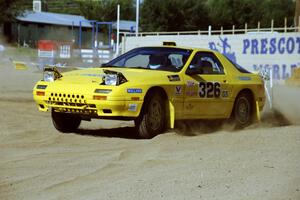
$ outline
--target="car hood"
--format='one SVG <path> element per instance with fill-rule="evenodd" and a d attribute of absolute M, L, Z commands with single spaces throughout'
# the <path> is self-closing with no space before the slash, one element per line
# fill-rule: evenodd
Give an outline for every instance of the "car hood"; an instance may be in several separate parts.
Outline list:
<path fill-rule="evenodd" d="M 114 68 L 109 67 L 105 68 L 91 68 L 71 71 L 69 72 L 62 73 L 63 77 L 59 79 L 64 82 L 77 83 L 89 83 L 93 82 L 102 83 L 103 79 L 105 75 L 105 70 L 110 71 L 121 73 L 122 73 L 125 78 L 129 81 L 135 81 L 140 83 L 144 82 L 148 80 L 152 82 L 159 82 L 169 80 L 168 76 L 172 75 L 176 75 L 178 73 L 172 72 L 155 70 L 143 69 L 118 68 Z"/>

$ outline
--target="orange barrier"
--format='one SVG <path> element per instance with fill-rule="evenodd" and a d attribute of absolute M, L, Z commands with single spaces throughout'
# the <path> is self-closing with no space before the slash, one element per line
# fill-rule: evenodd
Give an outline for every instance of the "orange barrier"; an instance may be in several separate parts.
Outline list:
<path fill-rule="evenodd" d="M 28 68 L 26 64 L 26 63 L 23 62 L 13 61 L 13 63 L 15 67 L 16 70 L 27 70 Z"/>

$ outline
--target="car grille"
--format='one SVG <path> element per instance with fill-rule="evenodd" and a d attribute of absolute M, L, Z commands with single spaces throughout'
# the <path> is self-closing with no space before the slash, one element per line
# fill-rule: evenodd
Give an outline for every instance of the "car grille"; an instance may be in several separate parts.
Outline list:
<path fill-rule="evenodd" d="M 51 93 L 49 97 L 47 102 L 49 106 L 60 112 L 82 113 L 87 114 L 96 114 L 97 112 L 95 104 L 87 104 L 86 101 L 85 96 L 80 94 L 60 93 Z"/>

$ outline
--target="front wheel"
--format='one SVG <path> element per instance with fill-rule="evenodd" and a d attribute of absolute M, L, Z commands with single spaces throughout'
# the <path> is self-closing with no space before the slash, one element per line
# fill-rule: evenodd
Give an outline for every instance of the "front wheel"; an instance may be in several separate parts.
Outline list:
<path fill-rule="evenodd" d="M 166 124 L 166 115 L 165 102 L 163 98 L 157 93 L 150 93 L 146 99 L 145 100 L 143 108 L 139 117 L 135 120 L 135 124 L 137 129 L 138 134 L 141 138 L 145 138 L 145 139 L 154 137 L 155 136 L 162 133 L 164 131 Z"/>
<path fill-rule="evenodd" d="M 59 131 L 64 133 L 73 132 L 78 129 L 79 126 L 81 122 L 81 120 L 80 116 L 75 115 L 66 113 L 56 112 L 53 108 L 51 113 L 52 119 L 52 121 L 55 128 Z"/>
<path fill-rule="evenodd" d="M 247 93 L 244 92 L 244 93 L 239 94 L 237 98 L 236 99 L 233 112 L 234 116 L 234 120 L 235 122 L 236 128 L 243 128 L 249 126 L 253 121 L 253 104 L 251 96 Z"/>

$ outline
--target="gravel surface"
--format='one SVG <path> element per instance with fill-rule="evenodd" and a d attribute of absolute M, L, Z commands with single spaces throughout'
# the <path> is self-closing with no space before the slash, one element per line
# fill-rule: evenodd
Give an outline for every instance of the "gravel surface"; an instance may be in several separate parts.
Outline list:
<path fill-rule="evenodd" d="M 34 83 L 41 78 L 41 73 L 33 68 L 23 71 L 15 70 L 8 60 L 2 62 L 0 69 L 0 200 L 80 199 L 84 200 L 99 199 L 173 199 L 206 199 L 228 199 L 232 200 L 251 199 L 286 199 L 300 200 L 300 139 L 299 112 L 295 113 L 300 96 L 299 88 L 285 89 L 283 104 L 280 96 L 276 105 L 290 123 L 282 122 L 283 118 L 263 113 L 263 123 L 253 125 L 247 129 L 239 131 L 233 131 L 229 129 L 203 130 L 203 126 L 193 124 L 187 133 L 183 127 L 156 137 L 150 140 L 141 140 L 135 139 L 131 122 L 100 120 L 89 122 L 83 122 L 78 133 L 62 134 L 55 130 L 50 119 L 50 113 L 42 113 L 38 111 L 36 106 L 32 99 L 32 90 Z M 282 89 L 278 88 L 277 93 L 281 93 Z"/>

